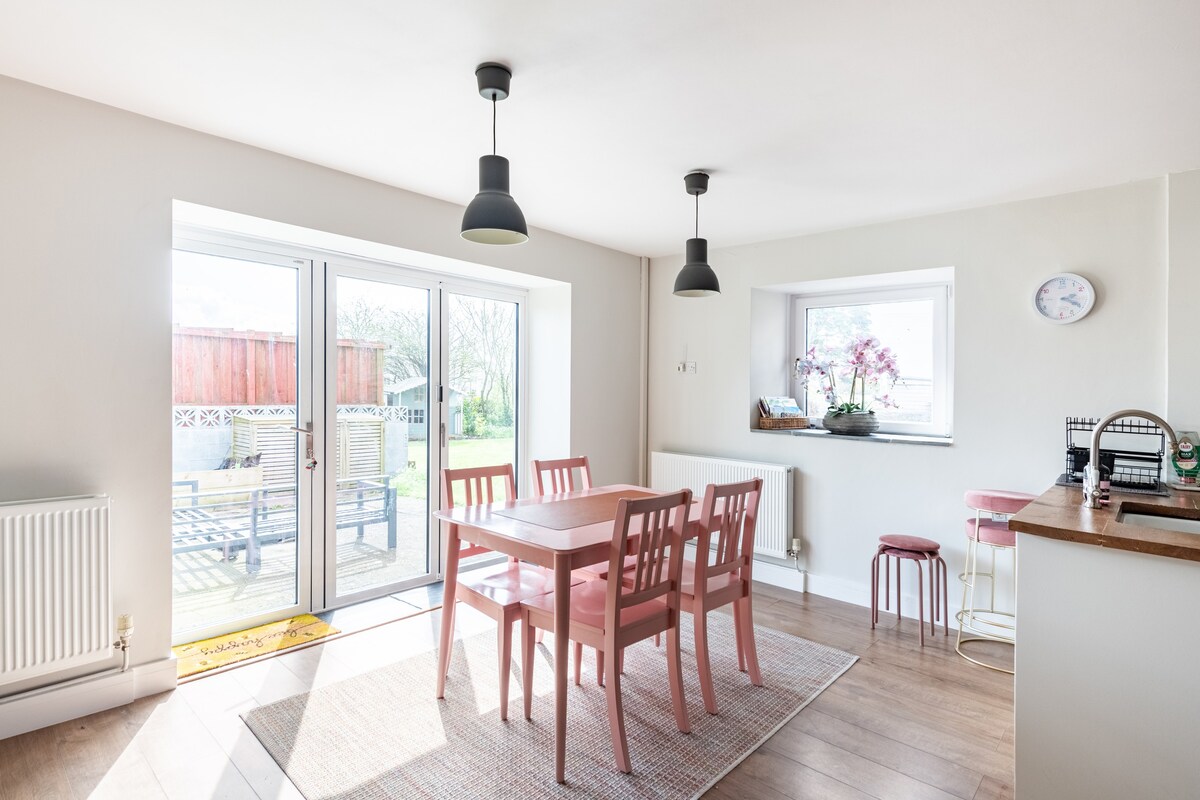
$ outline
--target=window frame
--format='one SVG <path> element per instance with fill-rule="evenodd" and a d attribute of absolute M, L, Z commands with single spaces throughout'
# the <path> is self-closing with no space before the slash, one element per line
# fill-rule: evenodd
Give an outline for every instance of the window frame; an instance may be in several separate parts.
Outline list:
<path fill-rule="evenodd" d="M 953 279 L 915 284 L 882 284 L 872 287 L 841 291 L 793 293 L 790 304 L 791 350 L 788 365 L 793 365 L 807 353 L 807 316 L 809 309 L 863 305 L 912 300 L 931 300 L 933 304 L 933 336 L 931 421 L 927 423 L 882 421 L 878 433 L 951 438 L 952 432 L 953 383 Z M 792 389 L 805 414 L 815 417 L 817 409 L 807 409 L 807 396 L 803 380 L 790 368 Z"/>

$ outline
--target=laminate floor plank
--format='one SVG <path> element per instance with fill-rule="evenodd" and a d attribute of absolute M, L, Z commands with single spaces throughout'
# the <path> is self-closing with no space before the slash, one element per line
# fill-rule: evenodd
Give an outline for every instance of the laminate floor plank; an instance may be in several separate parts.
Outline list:
<path fill-rule="evenodd" d="M 1011 781 L 1004 782 L 989 778 L 985 778 L 973 800 L 1014 800 L 1015 796 L 1014 790 Z"/>
<path fill-rule="evenodd" d="M 960 800 L 956 796 L 879 764 L 854 752 L 832 744 L 794 728 L 784 728 L 764 745 L 764 749 L 777 753 L 881 800 Z"/>
<path fill-rule="evenodd" d="M 816 709 L 807 709 L 786 726 L 784 730 L 795 729 L 852 752 L 901 774 L 933 786 L 951 795 L 968 800 L 972 800 L 982 780 L 981 774 L 969 768 L 837 718 Z"/>

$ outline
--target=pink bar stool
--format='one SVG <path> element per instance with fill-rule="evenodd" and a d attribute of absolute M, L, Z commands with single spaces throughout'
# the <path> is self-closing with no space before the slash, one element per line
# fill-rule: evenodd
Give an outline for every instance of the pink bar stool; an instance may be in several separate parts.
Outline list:
<path fill-rule="evenodd" d="M 1016 612 L 996 608 L 996 552 L 1001 550 L 1012 552 L 1013 566 L 1011 576 L 1014 600 L 1016 583 L 1016 534 L 1008 529 L 1007 518 L 1018 512 L 1035 499 L 1036 495 L 1002 490 L 968 490 L 964 498 L 965 504 L 975 512 L 975 516 L 966 520 L 967 554 L 964 570 L 959 577 L 964 589 L 961 609 L 956 615 L 958 634 L 955 650 L 965 659 L 980 666 L 1013 675 L 1013 670 L 983 660 L 964 651 L 963 645 L 973 642 L 997 642 L 1015 646 Z M 990 571 L 979 570 L 979 550 L 982 545 L 991 549 Z M 989 580 L 987 598 L 980 597 L 980 579 Z M 998 521 L 994 516 L 1004 517 Z"/>
<path fill-rule="evenodd" d="M 885 575 L 884 608 L 890 610 L 890 558 L 896 558 L 896 600 L 898 621 L 901 617 L 901 590 L 900 565 L 902 560 L 911 560 L 916 563 L 918 572 L 918 596 L 920 645 L 924 645 L 924 588 L 922 563 L 929 564 L 929 603 L 931 611 L 931 635 L 936 635 L 936 623 L 940 618 L 943 622 L 944 634 L 948 636 L 948 614 L 946 580 L 946 564 L 939 554 L 940 546 L 938 542 L 921 537 L 896 534 L 880 536 L 880 544 L 872 561 L 871 574 L 872 630 L 877 625 L 879 612 L 879 573 L 882 555 Z"/>

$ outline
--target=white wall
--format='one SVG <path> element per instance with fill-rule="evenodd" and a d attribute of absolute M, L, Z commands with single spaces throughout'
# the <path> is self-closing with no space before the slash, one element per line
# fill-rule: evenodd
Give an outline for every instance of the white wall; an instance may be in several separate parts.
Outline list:
<path fill-rule="evenodd" d="M 533 230 L 529 244 L 507 249 L 471 244 L 458 236 L 462 207 L 0 77 L 0 342 L 0 501 L 107 491 L 113 497 L 116 609 L 137 616 L 135 663 L 169 655 L 171 592 L 169 483 L 171 428 L 171 271 L 172 199 L 178 199 L 274 220 L 560 280 L 571 284 L 570 361 L 587 369 L 571 369 L 568 428 L 559 418 L 555 429 L 570 436 L 559 448 L 590 455 L 598 481 L 635 480 L 638 471 L 639 375 L 639 325 L 612 324 L 639 306 L 639 259 L 544 231 Z M 428 155 L 397 152 L 397 160 Z"/>
<path fill-rule="evenodd" d="M 1128 405 L 1163 412 L 1166 402 L 1166 179 L 1097 190 L 765 243 L 711 250 L 710 260 L 723 284 L 720 297 L 699 300 L 673 297 L 670 288 L 683 260 L 679 257 L 653 259 L 651 273 L 650 448 L 786 463 L 799 468 L 796 519 L 811 591 L 867 604 L 869 563 L 879 534 L 904 531 L 940 540 L 952 575 L 963 564 L 963 492 L 969 488 L 997 487 L 1039 493 L 1063 471 L 1064 416 L 1101 415 Z M 780 353 L 750 353 L 751 334 L 780 315 L 758 292 L 752 315 L 752 288 L 801 281 L 950 266 L 956 268 L 954 442 L 949 448 L 750 432 L 748 405 L 750 396 L 786 391 L 771 380 L 785 374 L 769 361 Z M 1047 325 L 1032 310 L 1033 291 L 1045 277 L 1060 271 L 1079 271 L 1095 284 L 1099 300 L 1090 316 L 1070 326 Z M 674 371 L 685 351 L 699 366 L 694 376 Z"/>
<path fill-rule="evenodd" d="M 1169 176 L 1169 258 L 1168 339 L 1166 345 L 1168 357 L 1168 403 L 1169 421 L 1183 430 L 1200 431 L 1200 170 Z"/>

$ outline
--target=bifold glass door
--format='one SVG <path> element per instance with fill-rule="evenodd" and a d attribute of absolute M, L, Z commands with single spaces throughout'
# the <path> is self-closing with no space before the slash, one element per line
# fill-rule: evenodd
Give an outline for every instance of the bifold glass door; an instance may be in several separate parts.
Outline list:
<path fill-rule="evenodd" d="M 327 429 L 334 433 L 328 439 L 325 496 L 334 500 L 326 510 L 326 604 L 341 604 L 350 599 L 373 596 L 427 580 L 436 570 L 430 519 L 430 476 L 436 475 L 440 451 L 429 447 L 437 385 L 432 331 L 437 331 L 436 284 L 420 285 L 402 281 L 385 270 L 339 264 L 328 267 L 327 288 L 332 334 L 327 351 Z"/>
<path fill-rule="evenodd" d="M 518 469 L 520 296 L 456 286 L 451 288 L 421 274 L 373 262 L 275 251 L 265 243 L 177 237 L 174 258 L 172 542 L 175 640 L 190 641 L 306 611 L 317 611 L 431 582 L 440 576 L 440 530 L 431 521 L 441 467 L 512 463 Z"/>
<path fill-rule="evenodd" d="M 305 444 L 295 430 L 313 419 L 310 320 L 312 262 L 228 247 L 190 245 L 197 250 L 176 249 L 173 259 L 171 544 L 173 569 L 173 629 L 186 641 L 266 621 L 309 608 L 308 580 L 313 489 L 310 471 L 304 468 Z"/>

